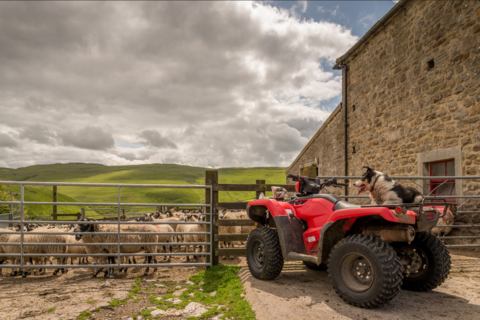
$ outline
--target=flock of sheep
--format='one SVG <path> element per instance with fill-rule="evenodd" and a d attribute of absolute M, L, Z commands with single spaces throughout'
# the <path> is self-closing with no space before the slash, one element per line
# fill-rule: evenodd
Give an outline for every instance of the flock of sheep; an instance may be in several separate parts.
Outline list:
<path fill-rule="evenodd" d="M 144 274 L 147 275 L 149 271 L 148 265 L 157 259 L 157 252 L 162 254 L 167 261 L 171 261 L 172 243 L 184 243 L 186 261 L 190 261 L 189 253 L 193 253 L 193 260 L 198 259 L 197 250 L 195 243 L 206 242 L 206 237 L 202 234 L 185 234 L 175 235 L 169 234 L 174 232 L 191 233 L 197 233 L 206 232 L 206 224 L 192 224 L 196 222 L 205 222 L 206 216 L 200 209 L 189 212 L 170 210 L 163 213 L 159 212 L 146 214 L 136 220 L 127 221 L 133 224 L 120 224 L 120 235 L 118 235 L 118 224 L 109 224 L 101 223 L 92 218 L 80 219 L 78 224 L 57 227 L 50 225 L 37 226 L 32 224 L 24 224 L 24 243 L 23 250 L 25 264 L 46 266 L 49 261 L 51 265 L 54 259 L 59 266 L 54 271 L 55 276 L 59 271 L 63 273 L 68 272 L 68 258 L 72 259 L 69 264 L 73 265 L 75 259 L 79 258 L 79 264 L 89 263 L 88 257 L 93 257 L 95 265 L 107 266 L 107 268 L 95 268 L 93 273 L 94 277 L 103 269 L 105 278 L 113 278 L 115 261 L 119 247 L 122 254 L 120 263 L 124 266 L 132 262 L 136 264 L 134 254 L 143 253 L 154 254 L 145 256 L 145 263 L 147 267 Z M 0 246 L 0 265 L 8 261 L 10 265 L 20 265 L 20 257 L 12 255 L 21 253 L 20 241 L 21 237 L 19 230 L 11 229 L 0 229 L 0 242 L 5 244 Z M 245 210 L 232 211 L 228 212 L 224 210 L 218 216 L 223 219 L 248 219 Z M 219 227 L 219 233 L 249 233 L 253 227 Z M 23 278 L 27 276 L 26 268 L 12 268 L 11 276 L 15 276 L 20 272 Z M 45 272 L 45 267 L 33 268 L 32 274 L 37 275 Z M 233 242 L 221 242 L 220 247 L 231 247 Z M 204 249 L 204 245 L 197 245 L 200 254 Z M 157 222 L 160 224 L 142 224 L 142 222 Z M 33 232 L 48 232 L 48 234 L 30 234 Z M 127 272 L 127 267 L 122 267 L 119 272 Z M 45 256 L 28 256 L 42 253 Z M 66 234 L 66 232 L 75 232 L 75 235 Z M 118 246 L 118 236 L 122 245 Z M 0 267 L 0 277 L 4 273 Z M 84 254 L 89 256 L 74 256 Z M 132 245 L 123 245 L 130 242 Z M 192 222 L 190 225 L 184 222 Z"/>

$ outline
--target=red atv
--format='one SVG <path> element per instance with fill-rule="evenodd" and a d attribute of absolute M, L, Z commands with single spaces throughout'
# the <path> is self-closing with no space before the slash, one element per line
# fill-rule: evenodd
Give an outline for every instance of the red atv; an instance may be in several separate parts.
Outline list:
<path fill-rule="evenodd" d="M 446 203 L 444 207 L 426 207 L 422 204 L 382 205 L 356 205 L 341 200 L 330 194 L 318 194 L 325 186 L 342 187 L 348 184 L 338 183 L 336 179 L 326 180 L 322 183 L 319 179 L 289 175 L 296 183 L 297 194 L 290 200 L 285 200 L 286 192 L 274 192 L 274 198 L 256 200 L 249 203 L 247 209 L 248 216 L 259 226 L 250 233 L 247 242 L 247 261 L 251 274 L 258 279 L 271 280 L 275 278 L 281 273 L 285 260 L 303 261 L 307 267 L 318 270 L 327 269 L 335 290 L 345 301 L 357 307 L 374 308 L 389 302 L 397 295 L 401 288 L 416 291 L 428 291 L 434 289 L 445 281 L 450 271 L 451 262 L 448 250 L 439 238 L 429 232 L 446 213 L 452 206 Z"/>

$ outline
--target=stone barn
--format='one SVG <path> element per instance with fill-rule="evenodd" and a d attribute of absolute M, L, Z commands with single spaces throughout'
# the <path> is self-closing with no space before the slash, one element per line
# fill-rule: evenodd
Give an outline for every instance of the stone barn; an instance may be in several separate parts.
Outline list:
<path fill-rule="evenodd" d="M 432 180 L 416 181 L 418 185 L 405 179 L 400 182 L 417 187 L 426 195 L 443 181 L 433 178 L 437 176 L 480 176 L 480 1 L 415 1 L 401 0 L 361 38 L 350 50 L 336 60 L 334 68 L 343 71 L 343 94 L 342 101 L 287 170 L 287 174 L 338 176 L 360 176 L 364 171 L 363 166 L 369 166 L 393 176 L 432 176 Z M 480 179 L 448 181 L 433 194 L 446 195 L 472 195 L 480 189 Z M 480 214 L 459 214 L 455 224 L 480 223 Z M 460 210 L 480 210 L 478 202 L 472 200 Z M 357 195 L 351 186 L 347 192 L 351 195 Z M 464 199 L 456 199 L 457 203 L 462 203 Z"/>

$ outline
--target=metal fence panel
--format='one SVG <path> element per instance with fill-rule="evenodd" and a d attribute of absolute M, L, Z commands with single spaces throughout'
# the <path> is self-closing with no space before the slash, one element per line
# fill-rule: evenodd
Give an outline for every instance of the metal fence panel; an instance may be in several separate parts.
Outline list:
<path fill-rule="evenodd" d="M 212 257 L 212 249 L 211 242 L 134 242 L 121 242 L 121 236 L 136 235 L 143 235 L 147 232 L 125 232 L 121 229 L 121 225 L 155 225 L 174 224 L 205 225 L 209 228 L 204 232 L 148 232 L 151 235 L 198 235 L 203 236 L 212 235 L 214 216 L 211 212 L 213 207 L 211 198 L 209 203 L 195 204 L 129 203 L 121 203 L 121 187 L 159 188 L 177 188 L 212 189 L 212 185 L 173 185 L 127 184 L 73 183 L 0 181 L 0 184 L 9 185 L 20 185 L 20 201 L 1 201 L 0 204 L 20 205 L 20 219 L 14 221 L 12 213 L 5 215 L 0 215 L 0 226 L 10 227 L 17 222 L 20 226 L 20 242 L 12 242 L 0 243 L 3 246 L 20 246 L 20 252 L 11 254 L 0 254 L 0 257 L 14 257 L 20 260 L 18 265 L 0 265 L 0 269 L 5 268 L 94 268 L 106 268 L 175 266 L 212 266 L 211 257 L 207 263 L 176 263 L 122 264 L 121 257 L 140 256 L 179 256 L 194 255 Z M 67 232 L 24 232 L 25 223 L 31 223 L 33 220 L 26 220 L 24 205 L 38 205 L 113 206 L 117 207 L 117 221 L 76 221 L 75 224 L 98 225 L 96 224 L 117 225 L 116 232 L 98 232 L 98 235 L 108 234 L 117 235 L 115 243 L 60 243 L 38 242 L 25 242 L 25 235 L 44 234 L 77 235 L 81 233 Z M 52 202 L 24 201 L 25 185 L 46 186 L 104 187 L 117 188 L 117 203 L 65 202 Z M 209 222 L 178 221 L 134 222 L 121 220 L 122 208 L 135 206 L 140 207 L 178 206 L 187 207 L 209 207 L 209 212 L 204 214 L 212 217 Z M 64 257 L 106 257 L 117 257 L 117 263 L 105 265 L 67 265 L 63 264 L 41 265 L 27 265 L 26 257 Z M 98 254 L 36 253 L 25 252 L 25 248 L 30 246 L 50 246 L 54 247 L 81 246 L 117 246 L 117 252 Z M 153 245 L 158 246 L 171 246 L 192 245 L 209 246 L 210 250 L 206 252 L 172 253 L 127 253 L 121 251 L 124 247 Z M 68 221 L 35 221 L 34 224 L 68 224 Z M 92 234 L 87 231 L 80 234 Z"/>

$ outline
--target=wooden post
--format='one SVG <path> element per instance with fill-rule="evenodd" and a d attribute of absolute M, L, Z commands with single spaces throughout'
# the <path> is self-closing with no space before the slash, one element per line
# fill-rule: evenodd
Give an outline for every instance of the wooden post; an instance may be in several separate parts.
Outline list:
<path fill-rule="evenodd" d="M 218 191 L 215 191 L 215 187 L 218 183 L 218 171 L 206 171 L 205 180 L 205 185 L 212 185 L 212 189 L 205 189 L 205 204 L 212 204 L 211 211 L 212 215 L 206 215 L 206 221 L 208 222 L 212 221 L 213 227 L 213 240 L 210 235 L 207 235 L 206 242 L 210 242 L 212 245 L 212 256 L 206 256 L 206 262 L 212 262 L 212 266 L 218 265 L 218 241 L 215 236 L 218 235 L 218 227 L 215 226 L 215 215 L 212 213 L 216 213 L 216 203 L 218 203 Z M 207 252 L 210 251 L 210 246 L 207 246 Z M 208 224 L 207 231 L 210 231 L 210 227 Z"/>
<path fill-rule="evenodd" d="M 52 215 L 53 221 L 56 221 L 57 219 L 57 205 L 55 204 L 52 209 Z M 53 202 L 57 202 L 57 186 L 53 186 Z"/>
<path fill-rule="evenodd" d="M 81 208 L 81 218 L 84 219 L 85 219 L 85 209 L 83 208 Z"/>
<path fill-rule="evenodd" d="M 81 218 L 81 213 L 79 212 L 77 212 L 77 220 L 80 220 Z"/>
<path fill-rule="evenodd" d="M 256 191 L 256 199 L 259 199 L 261 193 L 263 192 L 265 197 L 266 197 L 266 188 L 265 191 Z M 265 180 L 256 180 L 256 184 L 259 185 L 266 185 Z"/>

